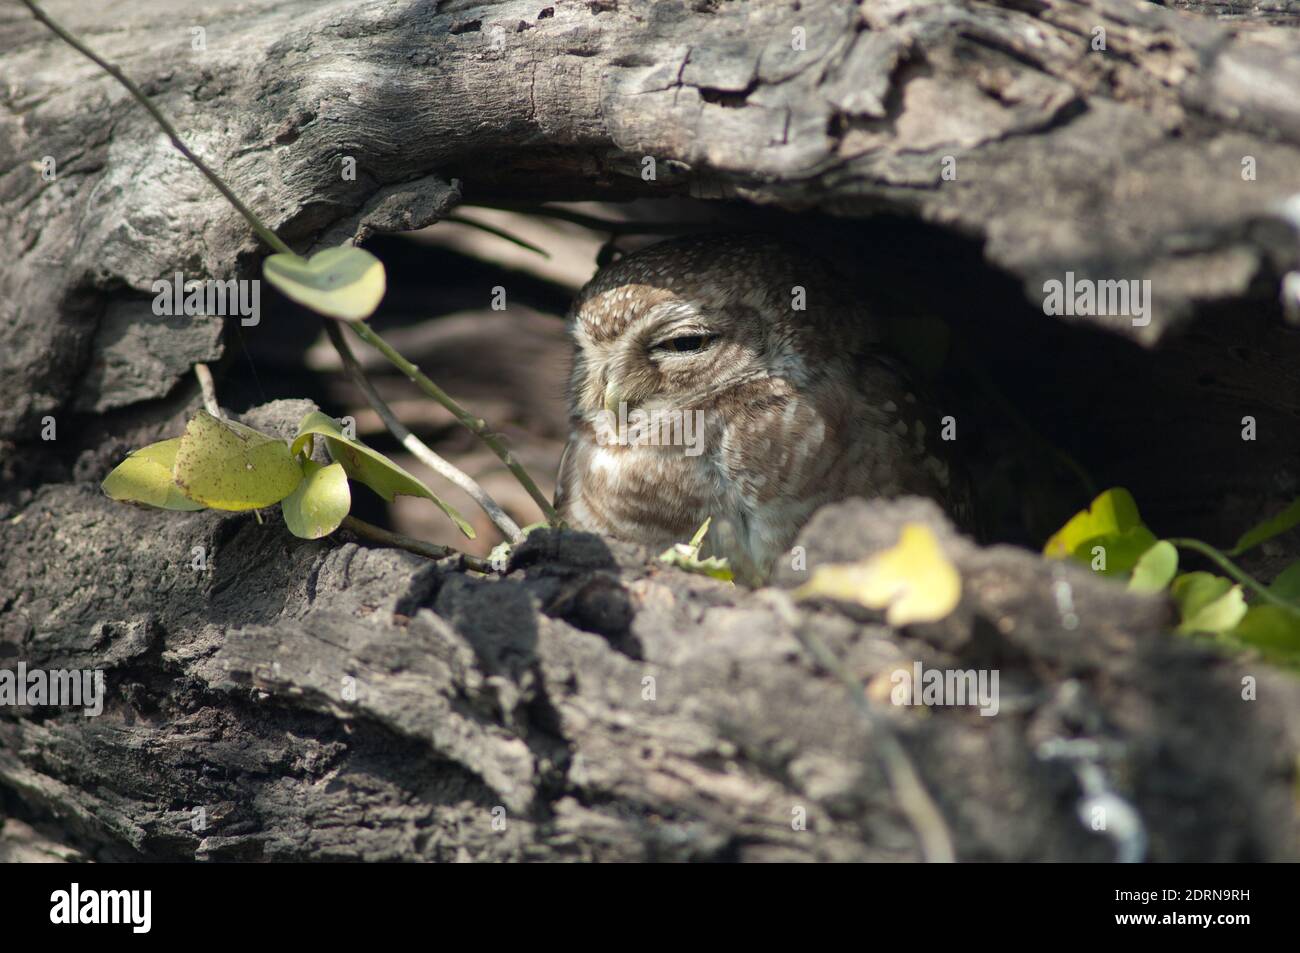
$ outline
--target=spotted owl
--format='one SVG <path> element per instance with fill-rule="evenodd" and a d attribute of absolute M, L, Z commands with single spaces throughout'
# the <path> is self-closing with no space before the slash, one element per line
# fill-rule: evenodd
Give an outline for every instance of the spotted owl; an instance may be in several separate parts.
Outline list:
<path fill-rule="evenodd" d="M 665 241 L 620 259 L 600 272 L 581 290 L 569 314 L 574 356 L 568 396 L 571 430 L 557 480 L 556 508 L 570 526 L 659 549 L 689 540 L 708 517 L 713 517 L 702 554 L 726 557 L 741 581 L 761 583 L 818 506 L 851 496 L 882 497 L 919 493 L 949 504 L 958 481 L 936 438 L 941 420 L 903 366 L 882 350 L 884 329 L 847 285 L 820 262 L 768 237 L 744 234 L 703 236 Z"/>

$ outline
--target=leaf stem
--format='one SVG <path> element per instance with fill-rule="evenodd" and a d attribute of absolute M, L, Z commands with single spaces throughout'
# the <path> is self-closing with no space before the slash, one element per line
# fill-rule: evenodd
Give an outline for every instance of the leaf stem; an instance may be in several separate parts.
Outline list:
<path fill-rule="evenodd" d="M 506 230 L 493 225 L 456 215 L 449 215 L 442 219 L 443 222 L 454 223 L 471 227 L 500 238 L 548 259 L 551 257 L 550 253 L 536 245 L 510 233 Z"/>
<path fill-rule="evenodd" d="M 210 369 L 206 363 L 199 362 L 194 365 L 195 375 L 199 383 L 203 401 L 206 408 L 211 415 L 219 419 L 224 419 L 224 414 L 220 408 L 216 393 L 214 380 Z"/>
<path fill-rule="evenodd" d="M 489 429 L 485 421 L 470 414 L 421 371 L 416 365 L 406 359 L 365 322 L 349 322 L 348 327 L 362 340 L 376 349 L 425 393 L 451 412 L 459 422 L 483 441 L 506 466 L 535 502 L 551 526 L 561 526 L 562 522 L 550 502 L 496 434 Z"/>
<path fill-rule="evenodd" d="M 1300 607 L 1270 592 L 1267 587 L 1252 576 L 1240 569 L 1223 553 L 1211 545 L 1195 539 L 1185 538 L 1169 538 L 1168 542 L 1180 548 L 1196 552 L 1208 558 L 1233 579 L 1255 591 L 1263 600 L 1277 606 L 1294 611 L 1300 611 Z"/>
<path fill-rule="evenodd" d="M 188 148 L 173 125 L 142 91 L 119 67 L 105 60 L 48 16 L 33 0 L 19 0 L 32 12 L 33 16 L 65 42 L 95 63 L 126 88 L 131 95 L 154 119 L 167 135 L 175 148 L 194 164 L 249 223 L 266 244 L 278 252 L 293 255 L 293 251 L 260 220 L 234 193 L 219 176 Z"/>
<path fill-rule="evenodd" d="M 475 500 L 509 542 L 518 543 L 524 538 L 520 528 L 488 493 L 468 475 L 443 458 L 425 444 L 400 422 L 366 376 L 339 328 L 338 322 L 326 321 L 325 326 L 328 337 L 342 360 L 344 368 L 388 429 L 407 450 L 432 469 L 463 490 Z"/>

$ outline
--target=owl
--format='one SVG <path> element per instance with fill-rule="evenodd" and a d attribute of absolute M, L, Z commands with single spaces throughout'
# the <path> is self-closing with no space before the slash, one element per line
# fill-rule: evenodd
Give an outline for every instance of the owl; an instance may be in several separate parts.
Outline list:
<path fill-rule="evenodd" d="M 941 422 L 903 366 L 883 351 L 884 329 L 845 282 L 814 258 L 763 235 L 705 235 L 665 241 L 624 257 L 599 272 L 579 293 L 568 318 L 575 351 L 569 388 L 570 434 L 557 477 L 556 509 L 570 526 L 658 549 L 686 541 L 711 517 L 702 555 L 724 556 L 743 582 L 761 584 L 812 513 L 824 504 L 852 496 L 875 497 L 920 494 L 945 502 L 954 494 L 954 473 L 935 441 Z"/>

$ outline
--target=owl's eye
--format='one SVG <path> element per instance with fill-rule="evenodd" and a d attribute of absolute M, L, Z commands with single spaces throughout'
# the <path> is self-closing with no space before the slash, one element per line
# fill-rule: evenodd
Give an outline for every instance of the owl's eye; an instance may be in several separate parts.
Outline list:
<path fill-rule="evenodd" d="M 702 350 L 713 340 L 710 335 L 697 334 L 673 337 L 663 341 L 654 346 L 654 350 L 662 350 L 676 352 L 693 352 Z"/>

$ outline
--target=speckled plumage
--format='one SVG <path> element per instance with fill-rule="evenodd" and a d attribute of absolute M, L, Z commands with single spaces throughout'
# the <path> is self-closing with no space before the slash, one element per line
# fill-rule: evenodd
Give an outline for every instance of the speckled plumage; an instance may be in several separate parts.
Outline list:
<path fill-rule="evenodd" d="M 900 366 L 879 351 L 880 329 L 842 280 L 811 259 L 769 238 L 752 235 L 715 235 L 662 242 L 620 260 L 598 273 L 580 293 L 570 313 L 575 355 L 569 390 L 571 433 L 558 476 L 556 506 L 572 526 L 660 548 L 688 540 L 708 516 L 714 517 L 705 553 L 726 556 L 745 581 L 762 580 L 818 506 L 850 496 L 894 496 L 913 492 L 945 500 L 953 478 L 933 439 L 941 423 Z M 701 425 L 696 445 L 637 445 L 635 428 L 611 440 L 610 412 L 621 400 L 627 413 L 682 412 Z M 806 292 L 806 310 L 794 309 L 796 286 Z M 699 350 L 677 351 L 701 340 Z M 685 438 L 685 429 L 663 434 Z"/>

